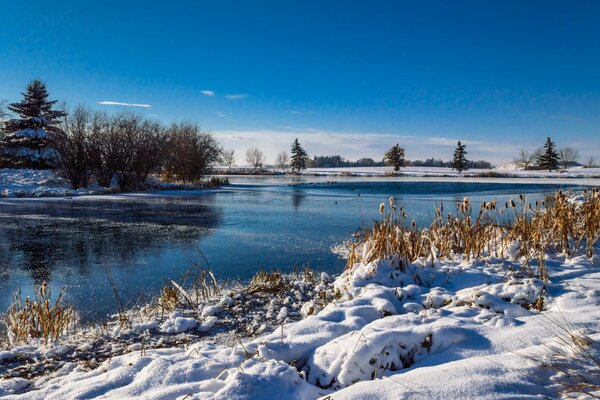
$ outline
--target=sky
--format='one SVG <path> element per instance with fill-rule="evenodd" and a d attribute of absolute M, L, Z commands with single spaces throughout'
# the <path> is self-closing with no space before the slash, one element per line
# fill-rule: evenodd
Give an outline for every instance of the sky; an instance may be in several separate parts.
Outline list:
<path fill-rule="evenodd" d="M 365 156 L 380 160 L 385 150 L 397 142 L 406 148 L 407 159 L 441 158 L 449 159 L 458 139 L 467 144 L 468 157 L 499 163 L 511 161 L 520 148 L 535 150 L 550 135 L 559 147 L 572 146 L 579 150 L 583 162 L 592 156 L 600 160 L 600 1 L 293 1 L 138 1 L 3 0 L 0 10 L 0 100 L 17 101 L 26 84 L 36 77 L 46 82 L 51 97 L 72 106 L 80 104 L 106 111 L 132 110 L 167 123 L 179 120 L 193 121 L 214 134 L 226 148 L 235 148 L 238 163 L 243 163 L 247 147 L 263 148 L 270 162 L 297 137 L 311 156 L 338 154 L 352 161 Z"/>

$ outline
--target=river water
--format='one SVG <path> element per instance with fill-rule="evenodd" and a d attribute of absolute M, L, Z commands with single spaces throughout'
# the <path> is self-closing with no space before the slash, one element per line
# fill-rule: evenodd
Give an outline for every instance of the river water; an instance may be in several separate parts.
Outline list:
<path fill-rule="evenodd" d="M 332 246 L 350 238 L 354 232 L 369 225 L 379 217 L 378 206 L 392 195 L 420 225 L 430 222 L 434 202 L 444 202 L 448 211 L 467 195 L 474 202 L 495 200 L 502 202 L 526 193 L 533 201 L 558 188 L 567 189 L 574 186 L 532 183 L 494 182 L 465 182 L 450 180 L 419 181 L 415 180 L 348 178 L 334 182 L 327 181 L 335 178 L 299 178 L 266 177 L 232 179 L 232 185 L 216 191 L 168 191 L 151 194 L 129 194 L 110 196 L 43 199 L 5 199 L 0 202 L 0 310 L 5 310 L 11 302 L 13 292 L 19 287 L 24 296 L 32 293 L 34 285 L 46 281 L 55 293 L 62 287 L 67 287 L 68 298 L 81 312 L 84 318 L 101 318 L 115 311 L 114 294 L 107 277 L 108 267 L 122 299 L 132 299 L 142 293 L 149 297 L 158 294 L 165 280 L 178 279 L 193 263 L 209 264 L 219 280 L 248 280 L 259 268 L 291 271 L 296 266 L 304 266 L 334 274 L 342 270 L 344 261 L 331 251 Z"/>

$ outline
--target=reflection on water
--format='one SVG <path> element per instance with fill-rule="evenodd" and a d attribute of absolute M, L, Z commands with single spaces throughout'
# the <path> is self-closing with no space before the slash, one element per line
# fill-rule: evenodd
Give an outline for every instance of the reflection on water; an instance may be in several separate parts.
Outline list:
<path fill-rule="evenodd" d="M 225 190 L 205 193 L 191 192 L 166 192 L 159 195 L 127 195 L 98 198 L 7 200 L 0 202 L 0 311 L 7 308 L 13 291 L 20 286 L 25 295 L 30 293 L 34 283 L 49 282 L 54 291 L 64 285 L 68 288 L 69 299 L 89 316 L 103 315 L 114 310 L 113 294 L 107 283 L 105 267 L 109 265 L 122 298 L 132 298 L 142 293 L 148 296 L 156 295 L 165 280 L 177 278 L 196 260 L 195 246 L 199 246 L 210 262 L 218 278 L 249 279 L 259 266 L 290 271 L 295 265 L 305 265 L 332 273 L 340 272 L 344 262 L 329 251 L 331 246 L 349 238 L 353 232 L 370 224 L 378 217 L 378 204 L 393 195 L 421 225 L 429 222 L 433 201 L 445 201 L 449 212 L 453 204 L 468 195 L 474 203 L 495 199 L 502 202 L 521 193 L 530 193 L 533 199 L 557 188 L 550 185 L 526 185 L 487 183 L 427 182 L 362 182 L 358 180 L 332 184 L 324 182 L 271 185 L 235 185 Z"/>

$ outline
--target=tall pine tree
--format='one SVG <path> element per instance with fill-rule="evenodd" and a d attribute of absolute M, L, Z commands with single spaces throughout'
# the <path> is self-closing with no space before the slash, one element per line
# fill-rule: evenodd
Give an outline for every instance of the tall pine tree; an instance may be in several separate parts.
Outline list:
<path fill-rule="evenodd" d="M 457 146 L 454 152 L 453 161 L 453 169 L 460 173 L 463 171 L 468 169 L 467 166 L 468 161 L 465 157 L 467 153 L 466 149 L 466 145 L 462 144 L 459 140 Z"/>
<path fill-rule="evenodd" d="M 292 173 L 296 172 L 300 172 L 302 170 L 306 169 L 306 162 L 308 158 L 306 151 L 302 147 L 299 142 L 297 138 L 296 138 L 293 143 L 291 147 L 291 158 L 289 164 L 292 170 Z"/>
<path fill-rule="evenodd" d="M 2 158 L 1 162 L 4 166 L 34 168 L 47 168 L 56 166 L 58 154 L 51 144 L 52 136 L 60 132 L 59 119 L 67 115 L 62 111 L 52 109 L 57 101 L 49 101 L 45 84 L 39 80 L 34 80 L 27 85 L 21 102 L 13 103 L 9 105 L 8 109 L 20 117 L 6 121 L 2 139 Z"/>
<path fill-rule="evenodd" d="M 550 171 L 554 170 L 558 170 L 559 166 L 559 156 L 555 149 L 555 143 L 548 136 L 542 151 L 538 157 L 538 166 L 543 169 Z"/>
<path fill-rule="evenodd" d="M 405 150 L 397 144 L 387 151 L 384 156 L 384 162 L 388 165 L 393 166 L 396 172 L 400 170 L 400 168 L 404 166 L 404 162 Z"/>

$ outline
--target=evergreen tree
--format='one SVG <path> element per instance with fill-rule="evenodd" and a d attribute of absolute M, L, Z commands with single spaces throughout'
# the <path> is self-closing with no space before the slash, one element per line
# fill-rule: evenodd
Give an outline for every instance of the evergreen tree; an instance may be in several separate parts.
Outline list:
<path fill-rule="evenodd" d="M 393 166 L 395 171 L 399 171 L 400 168 L 404 166 L 404 162 L 405 150 L 397 144 L 394 146 L 385 153 L 384 158 L 386 165 Z"/>
<path fill-rule="evenodd" d="M 554 170 L 558 170 L 559 166 L 559 155 L 555 149 L 555 143 L 548 136 L 545 144 L 542 151 L 538 157 L 538 164 L 540 168 L 550 171 Z"/>
<path fill-rule="evenodd" d="M 467 153 L 466 149 L 466 145 L 462 144 L 459 140 L 454 153 L 452 165 L 454 170 L 456 170 L 460 173 L 463 171 L 468 169 L 467 166 L 468 162 L 465 156 Z"/>
<path fill-rule="evenodd" d="M 23 100 L 9 105 L 8 109 L 20 117 L 6 121 L 2 142 L 2 165 L 17 167 L 40 168 L 55 167 L 58 154 L 52 146 L 52 136 L 60 132 L 59 119 L 67 115 L 62 111 L 52 109 L 57 101 L 49 101 L 45 84 L 39 80 L 34 80 L 28 84 L 23 96 Z"/>
<path fill-rule="evenodd" d="M 306 169 L 306 164 L 308 157 L 306 151 L 302 147 L 299 142 L 297 138 L 296 138 L 293 143 L 291 147 L 291 158 L 289 164 L 292 170 L 292 173 L 296 172 L 300 172 L 302 170 Z"/>

